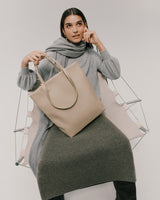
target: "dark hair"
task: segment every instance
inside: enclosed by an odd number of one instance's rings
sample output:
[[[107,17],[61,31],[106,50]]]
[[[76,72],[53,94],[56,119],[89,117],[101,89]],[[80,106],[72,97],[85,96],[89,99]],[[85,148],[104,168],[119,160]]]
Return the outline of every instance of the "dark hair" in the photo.
[[[63,28],[64,30],[64,22],[66,17],[70,15],[77,15],[81,17],[85,25],[86,23],[88,29],[88,24],[86,19],[83,13],[77,8],[71,7],[73,8],[70,8],[64,11],[61,18],[60,24],[60,28],[61,36],[65,38],[64,34],[62,30]],[[87,43],[86,41],[86,47],[93,48],[93,45],[91,43]]]

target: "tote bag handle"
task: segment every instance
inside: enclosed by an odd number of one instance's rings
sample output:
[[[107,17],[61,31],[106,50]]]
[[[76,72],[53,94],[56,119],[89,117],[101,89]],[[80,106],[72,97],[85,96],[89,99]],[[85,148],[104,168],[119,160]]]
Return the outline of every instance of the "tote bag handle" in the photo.
[[[76,97],[72,105],[68,107],[59,107],[55,106],[52,102],[48,91],[45,85],[45,83],[39,72],[38,67],[37,65],[34,65],[36,72],[44,90],[48,99],[50,103],[54,108],[62,110],[66,110],[72,108],[76,103],[78,99],[78,92],[76,87],[73,81],[70,77],[69,75],[60,64],[60,63],[53,58],[49,56],[48,57],[43,55],[41,55],[41,57],[45,57],[56,69],[58,72],[62,71],[67,79],[70,83],[74,89],[76,93]],[[56,63],[54,63],[50,60],[52,60]],[[59,68],[55,65],[57,64],[59,67]]]

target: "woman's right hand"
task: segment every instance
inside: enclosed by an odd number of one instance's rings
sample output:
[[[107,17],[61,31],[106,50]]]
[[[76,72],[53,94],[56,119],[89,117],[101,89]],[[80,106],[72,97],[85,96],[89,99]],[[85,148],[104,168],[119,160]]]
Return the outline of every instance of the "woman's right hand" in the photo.
[[[35,64],[33,65],[38,65],[41,60],[45,58],[41,55],[48,56],[47,54],[41,51],[33,51],[31,52],[23,58],[22,63],[21,61],[21,65],[24,69],[25,68],[27,67],[29,62],[33,62]]]

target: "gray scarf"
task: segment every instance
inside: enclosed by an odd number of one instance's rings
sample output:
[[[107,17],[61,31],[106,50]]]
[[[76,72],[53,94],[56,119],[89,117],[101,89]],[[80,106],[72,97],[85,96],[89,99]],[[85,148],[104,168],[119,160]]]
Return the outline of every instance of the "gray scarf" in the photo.
[[[67,61],[68,63],[68,58],[77,58],[84,54],[87,50],[87,49],[91,47],[87,47],[86,44],[88,44],[84,41],[80,41],[79,43],[73,43],[69,41],[62,37],[60,37],[54,41],[49,47],[45,49],[45,53],[49,52],[56,52],[56,59],[60,62],[63,67],[66,67]]]
[[[76,43],[76,44],[69,41],[62,37],[59,38],[52,43],[48,48],[46,48],[45,52],[51,51],[55,51],[64,56],[66,56],[72,58],[76,58],[80,56],[87,50],[86,43],[85,41],[80,41],[82,42]]]

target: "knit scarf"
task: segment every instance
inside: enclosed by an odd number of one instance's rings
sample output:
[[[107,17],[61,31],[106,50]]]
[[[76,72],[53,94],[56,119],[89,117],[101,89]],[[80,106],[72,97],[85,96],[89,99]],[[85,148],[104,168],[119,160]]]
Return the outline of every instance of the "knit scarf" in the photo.
[[[85,41],[81,41],[78,43],[73,43],[69,41],[62,37],[59,38],[52,43],[48,48],[46,48],[45,52],[51,51],[55,51],[62,55],[72,58],[76,58],[80,56],[86,51],[87,47],[86,48],[86,43]]]
[[[54,41],[49,47],[45,49],[45,53],[50,52],[56,52],[56,57],[55,59],[65,68],[67,65],[69,57],[70,58],[76,59],[76,58],[80,57],[86,52],[88,48],[90,48],[91,47],[86,47],[86,43],[85,41],[81,41],[78,43],[73,43],[62,37],[60,37]],[[83,57],[83,59],[79,59],[79,63],[83,68],[84,72],[87,73],[89,67],[88,58],[88,54],[85,54]]]

